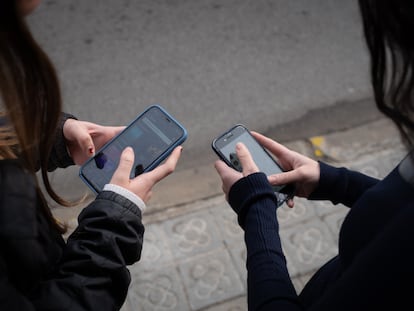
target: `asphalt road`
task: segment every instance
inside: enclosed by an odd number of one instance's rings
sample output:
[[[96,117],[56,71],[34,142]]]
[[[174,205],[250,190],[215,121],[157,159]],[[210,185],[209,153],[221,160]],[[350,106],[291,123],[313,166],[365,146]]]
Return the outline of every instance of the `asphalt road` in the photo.
[[[344,126],[350,121],[349,114],[339,114],[335,119],[329,115],[315,123],[314,119],[307,120],[306,116],[317,111],[329,111],[341,106],[342,111],[370,95],[367,54],[363,40],[357,1],[287,0],[146,0],[90,1],[74,0],[68,1],[44,0],[41,5],[28,19],[36,38],[51,57],[57,68],[62,84],[65,109],[82,119],[109,125],[127,124],[149,104],[160,104],[184,124],[189,134],[178,170],[208,163],[215,157],[210,146],[211,140],[234,123],[243,123],[251,129],[266,133],[278,128],[281,132],[280,139],[288,140],[298,134],[297,127],[318,129],[323,122],[331,121],[333,127]],[[298,124],[285,130],[284,124]]]

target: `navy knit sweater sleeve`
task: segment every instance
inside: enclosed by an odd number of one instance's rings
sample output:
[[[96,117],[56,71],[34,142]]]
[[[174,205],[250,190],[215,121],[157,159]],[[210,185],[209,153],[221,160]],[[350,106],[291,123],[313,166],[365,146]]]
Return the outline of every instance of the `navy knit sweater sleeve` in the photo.
[[[245,178],[239,180],[231,189],[229,196],[229,204],[238,212],[239,218],[239,223],[245,231],[245,239],[247,250],[248,292],[248,300],[249,310],[267,310],[267,306],[271,307],[275,306],[282,307],[293,304],[295,305],[296,293],[291,281],[287,270],[285,257],[284,257],[279,236],[279,227],[276,215],[277,200],[265,174],[261,173],[254,173]]]
[[[360,196],[368,189],[377,184],[379,180],[368,176],[361,173],[344,168],[334,168],[331,166],[322,162],[319,162],[320,166],[320,179],[318,187],[309,197],[310,200],[329,200],[335,204],[341,203],[349,207],[351,207]]]
[[[279,226],[276,215],[277,203],[271,187],[263,173],[255,173],[241,179],[233,185],[229,193],[229,203],[237,213],[239,222],[245,233],[245,241],[247,249],[248,297],[248,310],[281,310],[285,311],[312,310],[324,311],[359,310],[410,310],[414,308],[411,296],[412,288],[408,286],[414,277],[414,253],[412,245],[414,244],[414,207],[413,187],[404,181],[396,169],[380,182],[373,178],[341,168],[337,169],[321,163],[321,182],[313,196],[353,205],[344,222],[339,238],[339,253],[335,260],[319,269],[316,275],[322,276],[310,281],[300,295],[296,293],[288,272],[279,234]],[[302,298],[305,290],[308,294],[307,301]],[[325,286],[327,279],[330,286]],[[333,263],[336,269],[331,269]]]

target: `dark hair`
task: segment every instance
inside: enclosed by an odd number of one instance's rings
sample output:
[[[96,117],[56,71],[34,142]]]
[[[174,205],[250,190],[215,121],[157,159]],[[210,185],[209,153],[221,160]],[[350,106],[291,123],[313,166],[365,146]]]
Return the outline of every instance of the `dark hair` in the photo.
[[[61,93],[55,69],[47,56],[35,41],[32,36],[23,17],[19,12],[16,1],[0,1],[0,95],[5,107],[4,116],[8,120],[9,128],[2,127],[0,139],[0,155],[4,158],[18,158],[29,171],[35,175],[36,169],[40,166],[43,182],[48,194],[58,203],[65,205],[65,201],[54,192],[49,183],[47,172],[48,159],[53,145],[58,122],[61,114]],[[58,228],[64,230],[54,219],[39,186],[38,192],[43,204],[43,210],[54,225]]]
[[[364,32],[371,59],[371,76],[374,95],[377,108],[394,121],[400,131],[404,143],[409,147],[414,147],[414,42],[412,34],[414,27],[414,1],[410,0],[359,0]]]

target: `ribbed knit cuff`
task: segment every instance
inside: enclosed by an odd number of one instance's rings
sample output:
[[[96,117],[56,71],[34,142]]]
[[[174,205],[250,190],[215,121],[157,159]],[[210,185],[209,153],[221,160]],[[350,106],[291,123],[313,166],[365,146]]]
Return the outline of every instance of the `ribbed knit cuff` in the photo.
[[[257,172],[249,175],[237,181],[231,188],[229,194],[229,202],[231,206],[238,216],[238,222],[240,226],[244,229],[245,219],[247,213],[250,207],[254,202],[259,200],[265,197],[271,198],[275,203],[276,207],[278,206],[277,199],[273,190],[265,174],[261,172]]]
[[[337,189],[336,184],[336,180],[341,179],[340,176],[341,172],[343,172],[344,168],[337,168],[320,161],[319,160],[320,172],[319,182],[317,187],[308,197],[309,200],[327,200],[330,196]]]

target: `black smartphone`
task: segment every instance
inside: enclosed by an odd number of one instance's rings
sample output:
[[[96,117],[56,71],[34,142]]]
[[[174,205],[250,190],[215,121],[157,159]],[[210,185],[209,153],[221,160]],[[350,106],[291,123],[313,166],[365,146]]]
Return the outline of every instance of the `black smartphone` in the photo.
[[[87,160],[81,167],[79,173],[80,178],[96,193],[101,192],[105,184],[109,183],[115,170],[117,169],[122,151],[129,146],[133,148],[136,158],[129,178],[133,178],[144,172],[150,171],[161,163],[173,150],[177,146],[183,143],[187,137],[187,130],[163,108],[157,104],[149,107],[142,113],[121,132],[96,152],[95,156]]]
[[[249,150],[254,160],[260,171],[264,173],[268,176],[274,174],[280,173],[284,171],[280,166],[261,144],[260,145],[245,126],[241,124],[237,124],[213,140],[212,147],[216,154],[228,165],[236,170],[241,172],[242,168],[239,160],[236,154],[235,147],[238,142],[242,142]],[[282,185],[273,187],[277,196],[279,205],[286,201],[293,193],[293,185]]]

